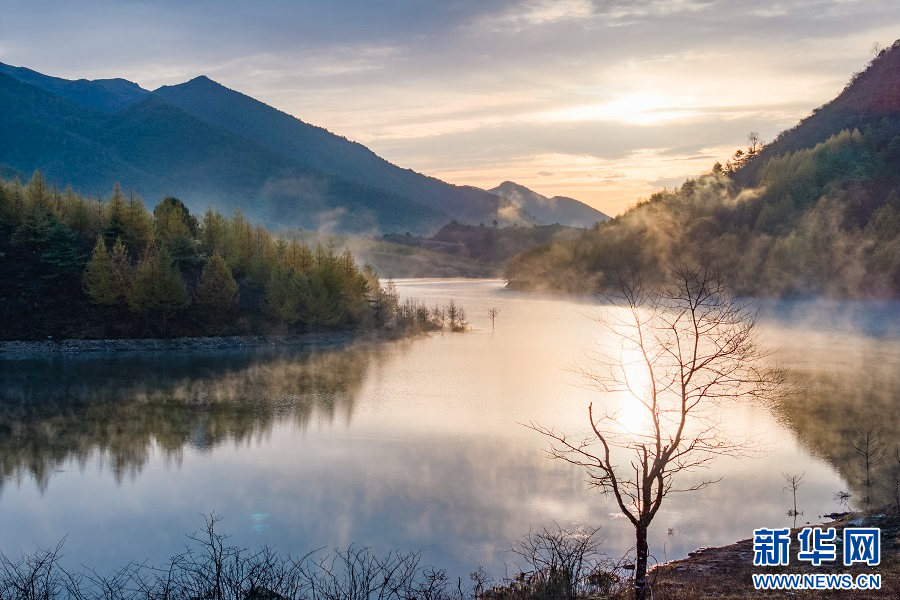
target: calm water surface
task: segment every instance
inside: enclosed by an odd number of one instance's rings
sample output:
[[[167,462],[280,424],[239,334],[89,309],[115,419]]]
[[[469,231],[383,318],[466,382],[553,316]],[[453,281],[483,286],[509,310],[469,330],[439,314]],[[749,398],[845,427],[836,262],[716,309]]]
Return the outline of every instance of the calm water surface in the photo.
[[[313,355],[255,352],[1,363],[3,409],[0,430],[0,550],[10,555],[54,544],[65,536],[65,561],[105,570],[134,559],[159,563],[182,549],[186,535],[202,526],[201,515],[216,511],[234,543],[247,546],[268,544],[295,555],[317,547],[344,548],[352,543],[423,551],[423,560],[463,576],[481,563],[495,576],[502,576],[510,542],[539,526],[602,524],[608,554],[621,555],[633,545],[632,532],[610,502],[586,486],[584,474],[573,466],[544,458],[545,439],[521,424],[534,421],[570,432],[585,431],[587,403],[601,401],[573,369],[597,341],[599,306],[591,300],[562,300],[506,291],[501,281],[399,280],[399,293],[433,304],[453,298],[465,307],[474,331],[464,334],[443,334]],[[854,487],[843,478],[841,463],[828,453],[828,417],[808,422],[795,411],[749,403],[727,409],[728,428],[763,439],[765,452],[750,460],[719,459],[706,471],[681,480],[723,479],[706,490],[670,496],[651,529],[652,551],[658,560],[677,558],[700,546],[722,544],[751,536],[755,527],[790,525],[783,472],[806,474],[797,499],[806,521],[837,509],[833,493]],[[807,404],[842,396],[897,395],[900,358],[895,305],[797,304],[771,303],[764,307],[764,341],[779,347],[778,358],[796,372]],[[857,376],[874,362],[885,379],[871,391]],[[495,331],[491,331],[488,308],[500,308]]]

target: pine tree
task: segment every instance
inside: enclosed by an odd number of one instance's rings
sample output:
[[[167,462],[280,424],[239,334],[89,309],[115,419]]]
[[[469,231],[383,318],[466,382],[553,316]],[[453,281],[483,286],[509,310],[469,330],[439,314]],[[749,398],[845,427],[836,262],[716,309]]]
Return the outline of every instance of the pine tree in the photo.
[[[127,249],[121,238],[117,238],[111,252],[110,256],[117,280],[117,285],[119,289],[123,300],[127,298],[133,282],[133,268],[129,258]]]
[[[84,266],[84,257],[79,251],[78,239],[74,232],[61,222],[54,220],[48,231],[46,238],[46,247],[41,256],[41,261],[51,266],[56,272],[53,277],[59,274],[78,274]]]
[[[25,197],[28,204],[33,207],[39,207],[48,211],[52,210],[53,206],[51,191],[47,185],[40,171],[35,171],[31,179],[25,187]]]
[[[300,277],[292,271],[284,268],[272,269],[268,282],[265,287],[265,300],[263,305],[265,312],[280,322],[282,326],[294,324],[301,319],[301,301],[303,293],[303,285]]]
[[[113,261],[108,252],[102,236],[98,236],[95,246],[82,278],[84,291],[90,298],[93,303],[103,305],[116,305],[122,298],[122,289],[119,285],[119,281]]]
[[[126,216],[126,206],[120,183],[115,183],[113,194],[103,209],[103,225],[104,235],[107,243],[112,244],[118,238],[126,236],[125,226]]]
[[[142,201],[140,197],[131,192],[123,214],[124,235],[123,240],[131,252],[139,254],[152,245],[155,237],[154,224],[153,220]]]
[[[253,284],[261,288],[265,286],[269,279],[271,271],[279,264],[279,253],[276,245],[268,231],[261,227],[257,226],[253,232],[254,240],[252,254],[246,273],[248,280]]]
[[[180,268],[195,265],[199,262],[199,257],[194,239],[195,232],[199,229],[196,220],[181,201],[173,197],[166,197],[154,209],[153,213],[155,224],[156,236],[160,244],[166,248],[175,262]]]
[[[239,296],[238,286],[226,261],[219,254],[215,254],[207,260],[194,292],[194,297],[197,305],[202,308],[207,319],[212,322],[221,322],[231,315],[238,304]]]
[[[202,220],[200,234],[200,251],[207,256],[211,256],[214,254],[223,254],[225,250],[225,245],[226,225],[225,220],[219,212],[209,207],[204,214]]]
[[[300,275],[307,275],[311,273],[313,269],[315,260],[309,247],[295,240],[291,240],[285,247],[281,255],[281,265]]]
[[[151,313],[158,313],[162,320],[162,335],[166,333],[167,319],[188,305],[190,300],[180,275],[167,251],[163,248],[156,251],[147,251],[137,266],[128,299],[129,306],[133,312],[143,313],[149,326],[149,317]]]
[[[91,213],[91,208],[85,200],[77,195],[71,187],[67,187],[62,197],[61,207],[60,211],[62,220],[70,229],[88,239],[96,237],[99,230]]]
[[[55,217],[45,204],[27,203],[20,214],[19,222],[11,237],[11,242],[15,245],[33,250],[40,248],[46,243],[50,230],[56,221]]]
[[[223,255],[229,265],[239,274],[244,274],[248,272],[255,248],[255,238],[252,227],[240,211],[236,210],[232,218],[226,222]]]

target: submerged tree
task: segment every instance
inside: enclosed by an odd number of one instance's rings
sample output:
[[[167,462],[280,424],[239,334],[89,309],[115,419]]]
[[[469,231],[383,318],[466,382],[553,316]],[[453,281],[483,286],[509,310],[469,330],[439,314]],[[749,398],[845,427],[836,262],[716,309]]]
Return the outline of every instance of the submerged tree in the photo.
[[[805,476],[805,472],[795,474],[782,473],[783,476],[787,483],[787,484],[783,491],[789,491],[792,493],[793,501],[793,508],[787,512],[787,515],[793,517],[794,522],[793,527],[796,528],[797,524],[797,517],[803,514],[803,511],[798,511],[797,504],[797,491],[804,481]]]
[[[616,286],[618,307],[610,308],[610,318],[600,322],[616,342],[599,352],[599,369],[583,369],[590,383],[602,392],[624,396],[625,412],[612,409],[612,403],[596,410],[592,402],[586,410],[591,433],[587,438],[577,438],[534,423],[529,426],[552,439],[549,455],[586,468],[591,485],[613,496],[622,514],[632,523],[636,533],[635,599],[642,600],[647,596],[648,529],[669,493],[700,490],[715,480],[677,484],[676,475],[707,465],[717,455],[741,456],[750,449],[749,441],[724,436],[718,412],[722,402],[758,397],[772,398],[784,378],[781,372],[766,365],[766,355],[757,346],[755,312],[748,305],[731,295],[720,278],[707,267],[673,267],[665,284],[646,290],[638,277],[620,279]]]
[[[886,448],[879,435],[871,428],[857,430],[853,439],[851,442],[851,446],[863,462],[865,471],[865,477],[862,482],[866,488],[866,496],[865,501],[867,508],[872,500],[872,487],[873,483],[871,475],[872,469],[884,460],[886,453]]]

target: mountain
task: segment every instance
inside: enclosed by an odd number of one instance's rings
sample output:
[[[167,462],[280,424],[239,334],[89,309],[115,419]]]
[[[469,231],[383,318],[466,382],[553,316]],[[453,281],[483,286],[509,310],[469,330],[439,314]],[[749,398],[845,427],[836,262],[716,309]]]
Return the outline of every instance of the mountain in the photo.
[[[488,192],[509,199],[512,203],[532,215],[539,223],[548,224],[558,224],[585,228],[592,227],[595,223],[608,221],[611,217],[575,199],[559,196],[548,198],[526,187],[510,181],[505,181]]]
[[[79,104],[93,108],[106,113],[112,113],[138,102],[151,93],[132,82],[120,78],[93,80],[82,79],[74,81],[48,76],[26,68],[14,67],[0,63],[0,73],[8,75],[22,82],[30,84]]]
[[[290,158],[228,131],[201,121],[152,94],[111,115],[73,102],[0,73],[0,129],[5,133],[0,148],[0,163],[25,174],[40,169],[47,179],[89,194],[107,194],[118,181],[154,203],[166,195],[180,196],[193,211],[201,211],[210,205],[227,212],[239,209],[259,222],[273,226],[360,232],[409,230],[430,231],[449,219],[448,215],[384,189],[374,188],[306,168]]]
[[[381,158],[364,146],[333,134],[322,128],[313,126],[250,97],[225,87],[202,75],[184,84],[160,87],[154,93],[171,104],[200,119],[250,139],[270,149],[295,159],[302,165],[350,180],[389,190],[422,203],[462,221],[475,223],[493,220],[505,203],[494,195],[472,187],[453,185],[397,166]],[[513,219],[522,219],[520,214]]]
[[[28,173],[39,169],[49,181],[89,194],[108,194],[117,181],[155,204],[163,195],[177,195],[195,212],[210,205],[225,212],[238,208],[260,222],[279,228],[297,227],[359,233],[392,232],[431,233],[452,219],[470,223],[489,222],[497,218],[507,224],[533,222],[527,215],[500,197],[475,188],[456,186],[395,166],[363,146],[306,123],[203,77],[150,92],[124,80],[68,81],[0,63],[0,126],[4,132],[0,152],[0,172]]]
[[[685,182],[679,189],[658,192],[628,211],[572,240],[555,242],[525,251],[508,262],[506,274],[513,288],[593,291],[608,286],[620,276],[639,273],[646,284],[662,281],[672,264],[710,264],[721,269],[738,294],[777,297],[821,296],[839,298],[900,298],[900,50],[900,41],[881,53],[832,100],[729,173],[717,164],[712,171]]]

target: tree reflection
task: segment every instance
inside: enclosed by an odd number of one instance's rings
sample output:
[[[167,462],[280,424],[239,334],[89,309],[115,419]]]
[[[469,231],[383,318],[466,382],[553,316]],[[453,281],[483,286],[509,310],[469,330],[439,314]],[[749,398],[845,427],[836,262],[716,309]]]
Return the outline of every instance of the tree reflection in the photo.
[[[72,460],[83,468],[90,460],[100,460],[108,466],[118,483],[141,472],[155,449],[179,464],[185,447],[207,451],[226,443],[241,444],[265,439],[276,423],[291,422],[304,432],[312,421],[330,424],[339,418],[349,423],[353,415],[355,399],[369,367],[382,352],[375,346],[358,346],[350,349],[313,353],[242,352],[166,357],[111,358],[59,361],[0,362],[0,376],[4,382],[0,394],[0,489],[11,478],[18,482],[30,475],[42,492],[46,490],[51,474]]]
[[[850,335],[839,348],[840,360],[830,360],[826,357],[817,357],[821,362],[816,368],[792,369],[795,393],[775,409],[787,426],[796,431],[799,438],[812,452],[832,464],[846,480],[858,505],[862,506],[869,491],[874,504],[891,500],[892,470],[895,466],[889,459],[871,466],[871,489],[867,489],[866,461],[862,459],[858,449],[860,432],[868,433],[880,442],[890,444],[885,449],[890,456],[897,447],[896,435],[900,428],[900,405],[897,401],[897,391],[900,387],[900,343],[892,340],[875,340],[868,338],[862,348]]]

